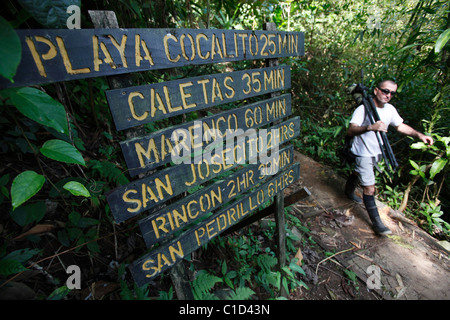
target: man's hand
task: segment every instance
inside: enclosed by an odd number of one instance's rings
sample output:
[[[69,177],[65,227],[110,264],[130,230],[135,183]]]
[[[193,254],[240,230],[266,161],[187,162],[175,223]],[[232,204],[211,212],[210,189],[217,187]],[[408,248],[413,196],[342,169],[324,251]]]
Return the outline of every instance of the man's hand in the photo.
[[[387,132],[387,127],[382,121],[378,121],[368,126],[367,127],[367,131],[378,131]]]
[[[433,145],[434,141],[433,138],[424,134],[421,134],[419,137],[420,140],[426,144]]]

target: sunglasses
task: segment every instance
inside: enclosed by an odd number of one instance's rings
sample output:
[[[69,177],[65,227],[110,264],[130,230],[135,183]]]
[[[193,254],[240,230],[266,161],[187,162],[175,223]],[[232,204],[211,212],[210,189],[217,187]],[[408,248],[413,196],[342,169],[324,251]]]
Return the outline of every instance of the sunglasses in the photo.
[[[392,98],[396,93],[395,91],[390,91],[387,89],[383,89],[378,87],[379,90],[386,95],[391,94]]]

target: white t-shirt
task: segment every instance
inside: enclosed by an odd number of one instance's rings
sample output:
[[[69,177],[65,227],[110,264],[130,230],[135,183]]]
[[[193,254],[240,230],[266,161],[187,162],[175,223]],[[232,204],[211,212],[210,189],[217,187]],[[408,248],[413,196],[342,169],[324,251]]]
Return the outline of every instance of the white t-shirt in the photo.
[[[357,136],[355,136],[353,142],[351,150],[356,156],[371,157],[375,157],[382,153],[381,152],[376,135],[375,131],[369,131]],[[389,104],[385,104],[383,108],[376,108],[381,121],[388,126],[397,126],[403,123],[403,119],[402,119],[393,105]],[[360,126],[366,126],[371,124],[367,116],[366,118],[364,105],[360,105],[354,112],[350,121],[350,122]],[[380,141],[382,144],[382,140],[380,136]]]

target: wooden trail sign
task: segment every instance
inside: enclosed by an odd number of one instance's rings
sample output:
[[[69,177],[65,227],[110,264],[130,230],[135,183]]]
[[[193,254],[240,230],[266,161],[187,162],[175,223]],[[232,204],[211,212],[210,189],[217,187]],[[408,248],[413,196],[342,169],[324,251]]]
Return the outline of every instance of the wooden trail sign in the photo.
[[[293,146],[285,147],[277,152],[280,145],[298,136],[300,132],[300,118],[284,119],[292,114],[290,94],[278,95],[279,91],[289,89],[291,85],[291,75],[289,66],[277,66],[276,58],[300,56],[304,55],[304,33],[278,31],[275,26],[264,31],[240,30],[156,29],[120,29],[113,12],[89,11],[97,29],[63,30],[16,30],[22,45],[21,61],[12,83],[4,78],[0,78],[0,89],[106,76],[111,88],[106,95],[117,130],[124,130],[128,140],[120,143],[131,176],[141,175],[139,179],[113,190],[106,196],[116,222],[120,223],[145,211],[148,215],[138,222],[147,246],[160,245],[133,263],[130,268],[137,284],[142,285],[171,267],[187,255],[231,227],[240,226],[264,203],[275,197],[274,203],[279,247],[284,246],[283,189],[299,178],[299,164],[293,164]],[[239,61],[253,59],[264,59],[275,63],[265,68],[206,75],[160,83],[133,86],[129,73],[194,65]],[[147,134],[141,125],[187,113],[268,94],[271,98],[184,124]],[[173,203],[165,203],[200,184],[203,188]],[[177,297],[192,297],[189,288],[180,289],[176,284]],[[210,181],[230,170],[236,170],[227,177],[215,182]],[[180,279],[180,267],[172,272],[173,279]],[[268,163],[260,156],[271,150]],[[284,263],[285,256],[278,254],[280,266]]]
[[[255,191],[244,194],[242,198],[236,201],[229,206],[221,210],[172,241],[159,247],[135,261],[130,267],[134,279],[139,286],[146,284],[153,278],[172,266],[181,259],[208,242],[235,224],[251,215],[254,210],[261,206],[267,201],[295,181],[299,179],[300,167],[298,163],[292,166],[259,187]]]
[[[273,67],[215,74],[151,84],[107,91],[106,94],[117,131],[158,120],[231,102],[290,88],[290,68],[286,66]]]
[[[163,165],[171,161],[173,155],[179,157],[184,148],[199,149],[205,148],[211,143],[221,139],[226,139],[228,132],[240,129],[245,130],[258,128],[274,121],[283,119],[291,114],[291,98],[290,94],[285,94],[277,97],[247,105],[240,108],[230,110],[195,121],[190,122],[158,131],[149,135],[135,138],[120,142],[120,144],[130,175],[134,176],[149,170]],[[174,135],[181,138],[173,139]]]
[[[151,70],[172,68],[187,65],[196,65],[245,60],[274,58],[292,56],[300,56],[304,54],[304,35],[300,32],[236,30],[164,29],[123,29],[119,29],[29,30],[16,30],[21,42],[22,50],[21,62],[12,83],[2,77],[0,81],[0,88],[21,86],[128,73]]]
[[[209,154],[203,153],[189,164],[184,163],[161,170],[149,176],[118,187],[107,194],[107,199],[116,222],[122,222],[144,211],[157,206],[191,188],[205,182],[234,167],[246,160],[257,162],[259,138],[244,136],[241,142],[245,145],[235,144],[234,149],[217,146],[219,148],[211,148]],[[270,128],[267,132],[267,144],[260,147],[269,150],[298,136],[300,131],[300,117],[294,117]],[[236,154],[241,155],[240,159],[236,158]],[[239,153],[237,153],[237,147],[240,147]]]
[[[223,180],[221,180],[194,193],[181,200],[147,216],[139,221],[141,232],[147,246],[150,247],[156,243],[181,230],[187,225],[199,220],[205,215],[222,206],[264,181],[264,179],[269,178],[293,164],[293,146],[289,146],[279,151],[279,156],[273,158],[267,165],[262,163],[249,165],[240,170]]]

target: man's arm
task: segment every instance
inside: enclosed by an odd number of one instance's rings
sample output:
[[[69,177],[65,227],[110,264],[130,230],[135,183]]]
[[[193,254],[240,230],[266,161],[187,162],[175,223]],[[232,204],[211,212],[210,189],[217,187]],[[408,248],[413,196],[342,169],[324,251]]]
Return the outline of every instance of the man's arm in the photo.
[[[396,127],[395,127],[397,131],[405,135],[420,139],[423,142],[427,144],[432,145],[434,142],[433,138],[422,133],[414,129],[413,128],[406,124],[403,123]]]
[[[380,131],[387,132],[387,128],[385,124],[381,121],[377,121],[376,123],[366,126],[360,126],[354,123],[350,123],[349,128],[346,135],[353,136],[351,137],[360,135],[369,131]]]

